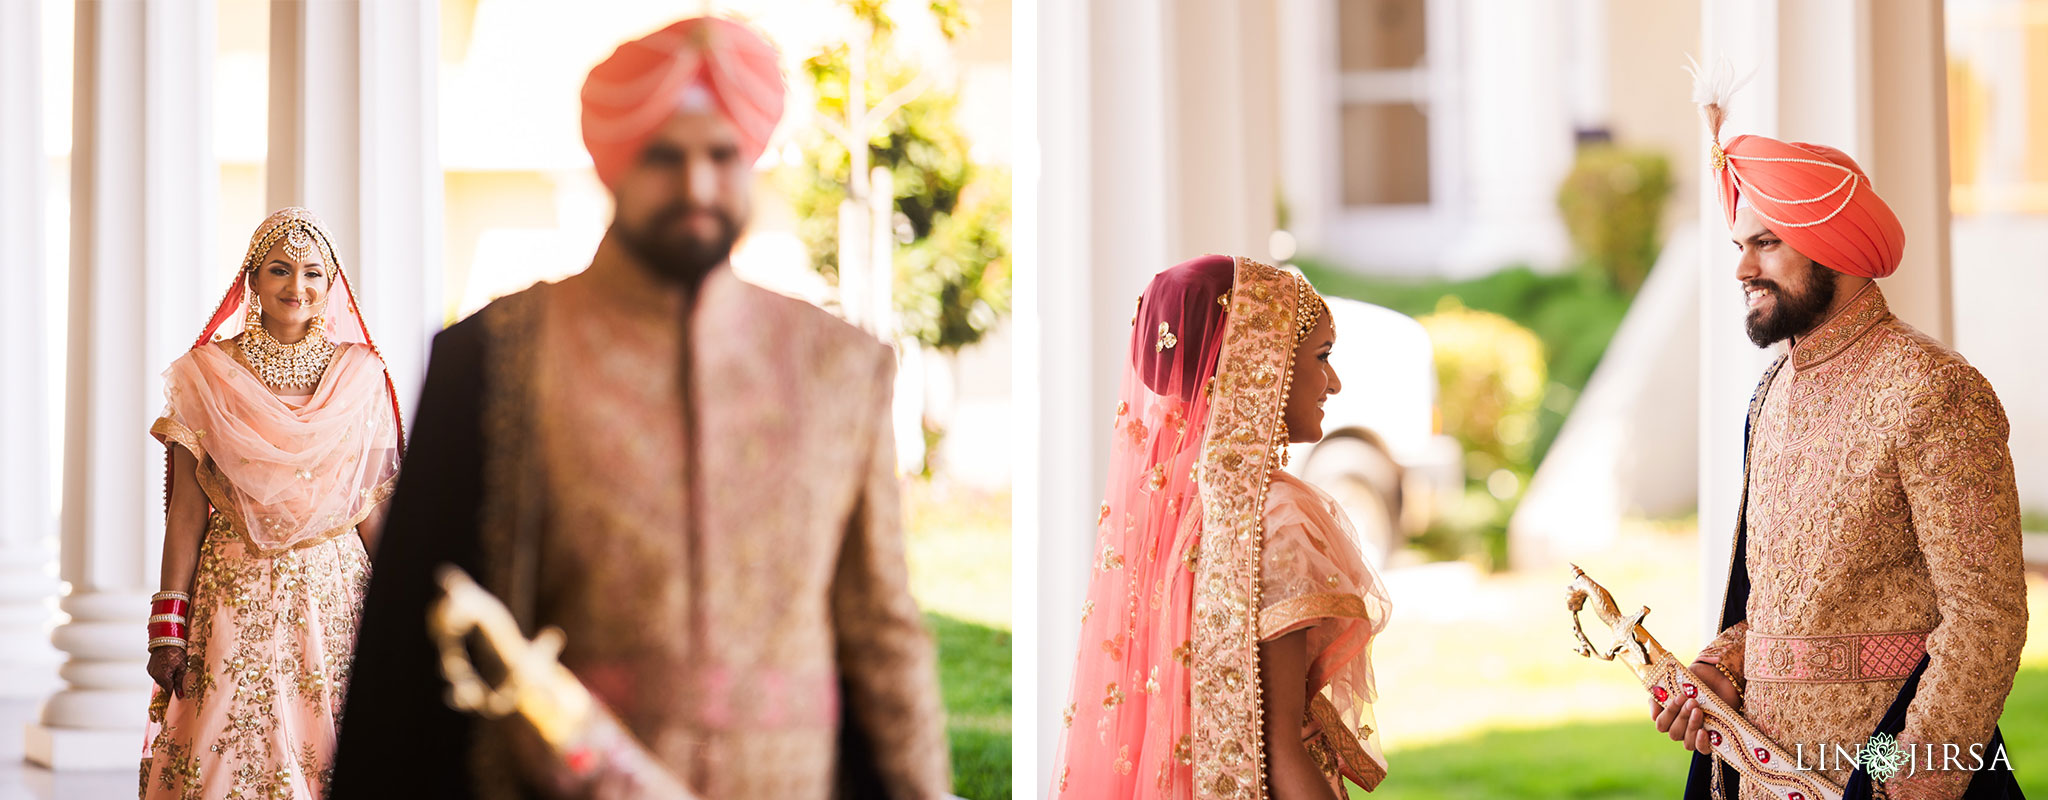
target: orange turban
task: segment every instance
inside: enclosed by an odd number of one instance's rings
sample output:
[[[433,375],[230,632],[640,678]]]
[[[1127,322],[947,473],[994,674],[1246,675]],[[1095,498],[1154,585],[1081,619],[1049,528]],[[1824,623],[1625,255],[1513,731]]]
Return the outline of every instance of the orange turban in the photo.
[[[1801,254],[1838,272],[1870,279],[1890,276],[1901,263],[1905,238],[1902,225],[1853,159],[1835,148],[1807,143],[1788,143],[1759,135],[1734,136],[1714,154],[1714,167],[1723,207],[1731,226],[1739,204],[1748,203],[1762,219],[1766,227]]]
[[[636,159],[652,133],[677,112],[701,104],[713,105],[738,132],[742,156],[750,163],[759,157],[782,113],[785,89],[775,48],[746,26],[729,20],[709,17],[686,19],[621,46],[589,73],[581,91],[581,132],[601,180],[609,186]]]

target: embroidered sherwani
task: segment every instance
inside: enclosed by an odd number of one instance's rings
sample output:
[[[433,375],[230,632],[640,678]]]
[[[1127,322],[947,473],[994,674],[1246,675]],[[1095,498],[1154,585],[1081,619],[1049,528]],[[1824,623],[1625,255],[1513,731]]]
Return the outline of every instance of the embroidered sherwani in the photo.
[[[1731,586],[1749,582],[1746,607],[1732,597],[1723,622],[1747,611],[1705,648],[1742,681],[1742,712],[1766,734],[1840,785],[1847,782],[1856,764],[1833,756],[1837,745],[1852,754],[1866,742],[1924,653],[1927,663],[1897,739],[1904,746],[1940,757],[1946,744],[1958,745],[1965,770],[1901,773],[1887,784],[1892,797],[1959,797],[1971,778],[1971,747],[1989,742],[2017,670],[2027,620],[2017,497],[2005,415],[1989,383],[1958,354],[1894,317],[1874,283],[1771,366],[1751,406],[1742,545]],[[1758,786],[1744,786],[1744,798],[1769,798]]]
[[[932,644],[907,589],[888,412],[894,359],[882,344],[814,307],[746,284],[721,267],[706,278],[692,312],[681,295],[633,266],[601,262],[583,274],[502,299],[437,339],[410,468],[439,478],[400,485],[369,603],[335,786],[347,796],[378,796],[378,788],[501,797],[521,794],[516,750],[500,728],[456,716],[440,699],[445,685],[424,634],[433,565],[455,562],[504,600],[529,631],[555,625],[567,634],[562,661],[665,768],[701,797],[826,798],[851,786],[900,798],[941,797],[950,787]]]

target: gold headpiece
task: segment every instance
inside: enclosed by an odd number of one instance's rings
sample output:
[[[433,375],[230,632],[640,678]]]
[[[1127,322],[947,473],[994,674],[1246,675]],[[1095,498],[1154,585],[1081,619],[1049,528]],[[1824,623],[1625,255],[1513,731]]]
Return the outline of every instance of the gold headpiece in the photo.
[[[309,260],[317,253],[331,270],[340,271],[341,266],[333,248],[330,236],[321,221],[309,211],[299,207],[287,207],[275,212],[260,225],[252,236],[250,247],[241,268],[244,273],[256,271],[260,260],[282,240],[287,255],[299,261]]]
[[[1292,273],[1297,288],[1298,300],[1296,310],[1296,318],[1297,328],[1294,342],[1298,345],[1307,339],[1323,316],[1328,314],[1327,302],[1313,287],[1304,276],[1298,273]]]

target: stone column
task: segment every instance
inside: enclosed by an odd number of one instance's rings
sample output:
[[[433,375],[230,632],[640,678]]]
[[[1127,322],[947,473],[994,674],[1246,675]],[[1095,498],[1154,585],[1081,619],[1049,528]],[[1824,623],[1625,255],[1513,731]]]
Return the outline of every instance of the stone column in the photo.
[[[0,394],[0,441],[6,441],[10,456],[0,464],[0,505],[10,517],[0,525],[0,697],[39,697],[56,688],[58,654],[50,644],[49,631],[59,586],[51,570],[56,554],[51,545],[57,527],[51,495],[50,467],[56,460],[49,431],[54,421],[45,390],[52,378],[48,357],[45,228],[46,158],[43,133],[40,2],[0,4],[0,265],[5,265],[7,287],[0,299],[0,374],[11,377],[17,389]]]
[[[1019,150],[1014,241],[1018,242],[1013,385],[1040,387],[1019,396],[1013,522],[1018,593],[1014,608],[1020,651],[1032,655],[1039,680],[1020,683],[1013,702],[1018,767],[1013,788],[1018,796],[1041,795],[1054,778],[1060,709],[1067,703],[1097,508],[1102,496],[1110,432],[1136,299],[1154,273],[1209,250],[1264,257],[1275,218],[1277,13],[1208,0],[1185,8],[1167,0],[1103,3],[1049,0],[1016,20],[1018,118],[1030,137]]]
[[[1053,778],[1060,728],[1058,710],[1066,703],[1079,631],[1079,604],[1087,589],[1092,523],[1100,501],[1121,350],[1136,297],[1149,275],[1171,264],[1169,170],[1172,141],[1167,118],[1168,4],[1163,0],[1106,3],[1048,0],[1016,18],[1018,120],[1029,138],[1018,147],[1017,181],[1014,385],[1041,387],[1019,395],[1013,521],[1018,593],[1013,607],[1020,652],[1036,655],[1031,671],[1040,679],[1018,684],[1013,715],[1018,750],[1013,793],[1021,797],[1042,795]]]
[[[433,3],[334,2],[275,0],[271,3],[270,96],[267,204],[272,207],[306,206],[328,224],[373,336],[391,371],[409,423],[431,339],[442,328],[442,180],[439,163],[437,114],[438,10]]]
[[[1276,51],[1279,16],[1272,4],[1216,0],[1188,0],[1168,6],[1168,141],[1173,142],[1167,179],[1172,202],[1168,261],[1154,266],[1152,271],[1210,252],[1243,255],[1270,262],[1270,236],[1276,226],[1278,194],[1279,57]]]
[[[1736,95],[1722,137],[1751,134],[1834,145],[1858,161],[1898,215],[1906,231],[1907,251],[1899,273],[1879,283],[1896,314],[1937,339],[1951,340],[1947,126],[1942,4],[1934,0],[1910,0],[1873,4],[1844,0],[1734,0],[1702,4],[1703,65],[1727,57],[1738,75],[1755,74]],[[1704,624],[1710,628],[1719,613],[1741,490],[1743,429],[1748,399],[1773,353],[1756,349],[1741,332],[1745,309],[1734,276],[1735,261],[1723,235],[1728,228],[1713,186],[1702,180],[1699,199],[1702,247],[1700,544]],[[1708,144],[1703,130],[1695,159],[1678,167],[1704,171]]]
[[[1561,265],[1569,250],[1555,201],[1557,188],[1570,169],[1574,156],[1564,23],[1568,6],[1561,0],[1534,0],[1473,8],[1454,23],[1462,37],[1462,85],[1459,93],[1462,174],[1466,216],[1459,228],[1463,240],[1444,256],[1444,270],[1452,276],[1474,276],[1520,262],[1543,268]]]
[[[157,588],[163,529],[163,447],[146,434],[163,405],[160,372],[189,345],[204,317],[203,298],[220,290],[209,252],[218,183],[210,136],[214,4],[203,0],[179,4],[85,1],[77,5],[73,120],[71,261],[60,575],[70,586],[60,605],[71,620],[54,631],[53,642],[69,657],[59,673],[66,685],[46,702],[40,721],[26,732],[27,758],[55,769],[135,769],[150,685],[144,669],[148,597]]]

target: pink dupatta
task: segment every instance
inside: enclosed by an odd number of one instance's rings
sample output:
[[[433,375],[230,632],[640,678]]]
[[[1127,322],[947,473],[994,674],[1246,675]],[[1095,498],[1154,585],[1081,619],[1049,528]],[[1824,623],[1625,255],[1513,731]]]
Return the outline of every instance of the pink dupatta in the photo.
[[[308,210],[286,207],[267,218],[252,236],[249,251],[216,310],[190,350],[165,371],[167,408],[150,430],[159,440],[188,448],[200,462],[198,476],[212,506],[225,515],[259,553],[273,553],[349,531],[390,494],[403,447],[403,428],[391,378],[364,325],[355,295],[326,230]],[[274,394],[233,357],[215,345],[216,335],[244,312],[247,277],[277,241],[296,232],[311,236],[334,276],[326,306],[326,336],[340,346],[306,404],[295,409]],[[166,500],[171,477],[167,451]]]
[[[1093,579],[1083,609],[1081,644],[1052,796],[1111,798],[1265,797],[1264,751],[1258,642],[1327,619],[1340,623],[1327,631],[1344,644],[1311,667],[1311,692],[1343,684],[1336,696],[1321,690],[1325,734],[1345,774],[1374,784],[1385,769],[1360,741],[1356,722],[1369,718],[1370,672],[1353,669],[1375,631],[1366,601],[1386,596],[1369,567],[1346,585],[1360,602],[1335,611],[1265,614],[1276,631],[1262,636],[1262,558],[1269,488],[1286,435],[1281,419],[1292,377],[1298,309],[1310,290],[1300,276],[1244,259],[1207,255],[1158,274],[1140,299],[1131,342],[1131,358],[1116,414],[1107,495],[1099,514]]]

